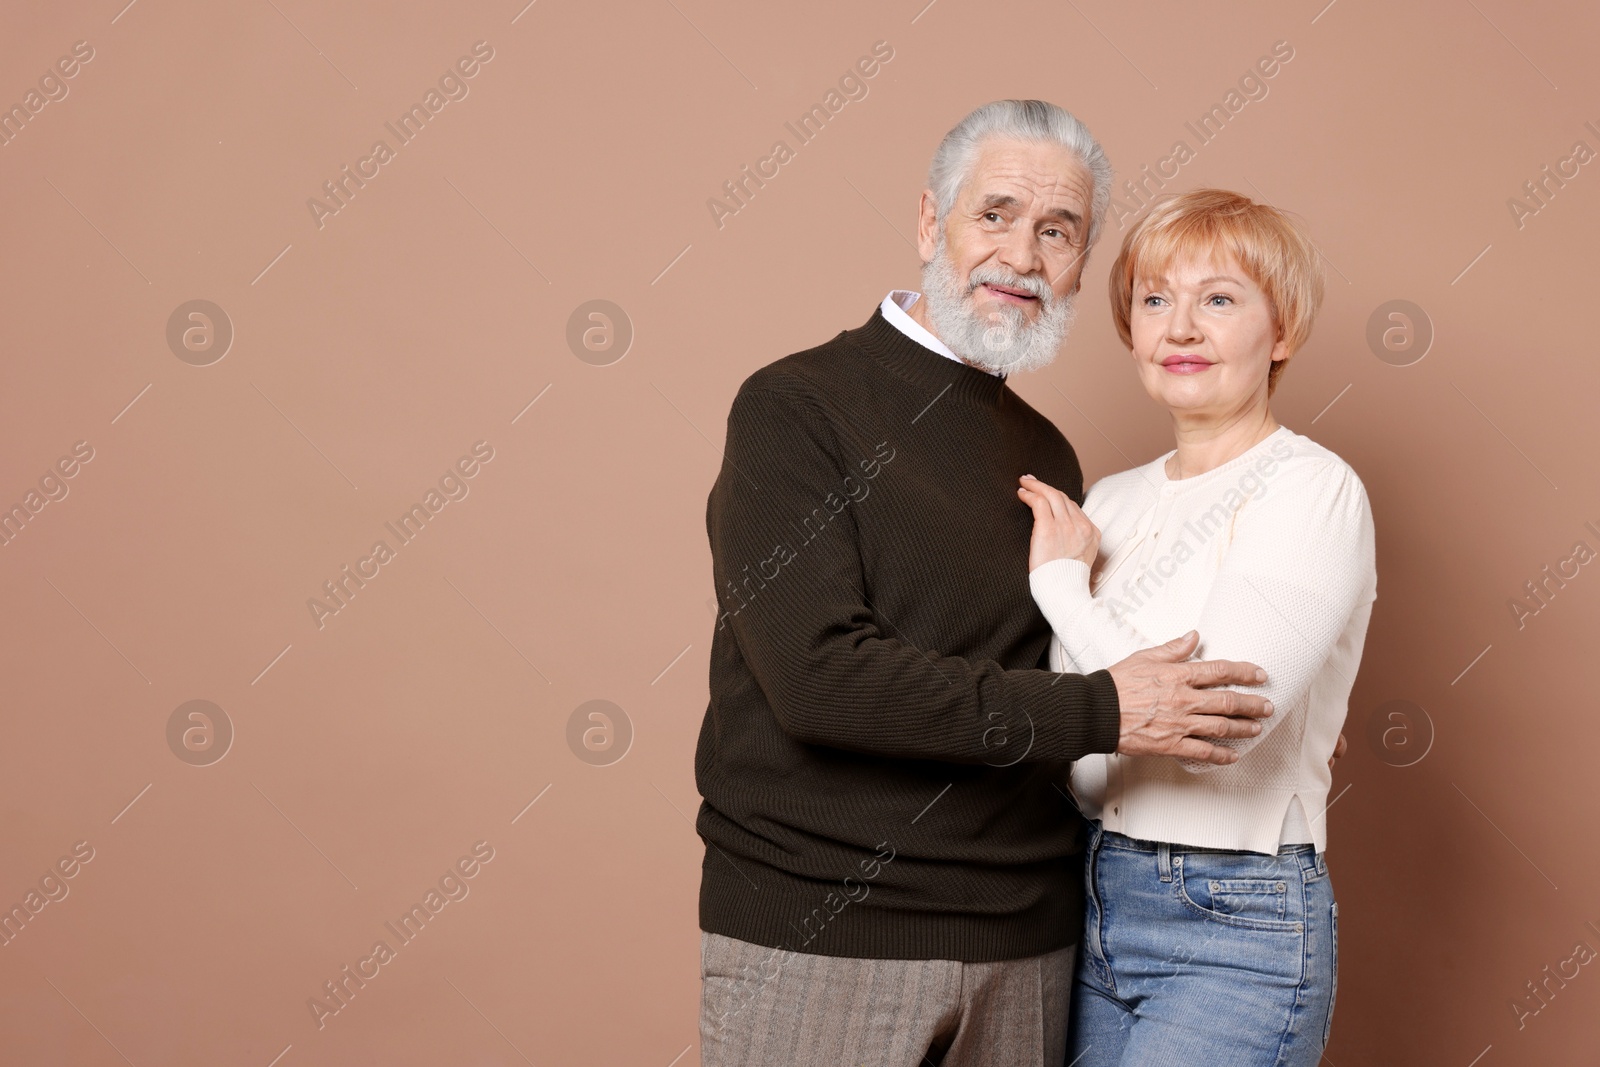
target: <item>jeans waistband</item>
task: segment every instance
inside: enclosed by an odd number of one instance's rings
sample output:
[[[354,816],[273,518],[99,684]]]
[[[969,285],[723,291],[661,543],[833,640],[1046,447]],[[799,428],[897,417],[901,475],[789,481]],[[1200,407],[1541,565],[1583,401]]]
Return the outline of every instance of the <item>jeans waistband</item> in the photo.
[[[1267,854],[1247,850],[1229,849],[1150,841],[1132,838],[1115,831],[1107,830],[1097,821],[1091,821],[1092,833],[1090,848],[1107,846],[1126,851],[1154,853],[1164,862],[1167,856],[1193,853],[1250,856],[1259,856]],[[1304,871],[1326,872],[1323,855],[1317,852],[1313,843],[1281,845],[1276,855],[1282,858],[1296,857]]]

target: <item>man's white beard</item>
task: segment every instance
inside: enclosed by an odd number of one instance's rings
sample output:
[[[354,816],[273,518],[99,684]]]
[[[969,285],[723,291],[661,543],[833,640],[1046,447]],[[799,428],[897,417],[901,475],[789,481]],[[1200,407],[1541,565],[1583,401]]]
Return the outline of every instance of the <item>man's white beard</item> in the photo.
[[[948,256],[945,239],[941,231],[934,258],[923,266],[923,295],[936,336],[966,363],[1000,374],[1038,370],[1050,364],[1076,319],[1075,294],[1057,297],[1044,278],[1038,276],[1022,277],[1002,268],[983,266],[975,267],[964,284]],[[1029,323],[1025,307],[1007,303],[998,304],[993,312],[982,315],[973,310],[972,293],[983,282],[1029,291],[1042,302],[1037,321]]]

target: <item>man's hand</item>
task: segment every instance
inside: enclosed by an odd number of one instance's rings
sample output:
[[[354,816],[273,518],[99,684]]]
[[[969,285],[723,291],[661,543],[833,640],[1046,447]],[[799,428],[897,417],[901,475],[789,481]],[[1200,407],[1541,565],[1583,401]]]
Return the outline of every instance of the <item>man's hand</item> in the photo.
[[[1236,750],[1211,743],[1208,738],[1247,738],[1260,733],[1256,720],[1273,714],[1270,702],[1257,695],[1207,688],[1222,685],[1259,685],[1267,679],[1264,670],[1253,664],[1221,660],[1185,662],[1198,646],[1199,634],[1192,632],[1158,647],[1138,651],[1108,669],[1117,688],[1121,712],[1121,726],[1117,752],[1124,755],[1180,757],[1217,764],[1231,764],[1240,758]]]
[[[1028,564],[1030,573],[1045,563],[1057,559],[1076,558],[1092,568],[1099,549],[1100,531],[1078,506],[1061,491],[1029,475],[1020,477],[1019,498],[1033,510],[1034,518]]]

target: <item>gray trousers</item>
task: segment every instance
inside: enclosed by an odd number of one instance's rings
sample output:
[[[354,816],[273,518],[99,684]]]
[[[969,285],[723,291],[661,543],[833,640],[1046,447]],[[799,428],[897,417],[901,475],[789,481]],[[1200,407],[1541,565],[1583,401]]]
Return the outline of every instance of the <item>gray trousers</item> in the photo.
[[[1076,945],[1029,958],[991,962],[859,959],[785,951],[702,931],[701,1064],[705,1067],[911,1067],[1059,1067],[1063,1063]]]

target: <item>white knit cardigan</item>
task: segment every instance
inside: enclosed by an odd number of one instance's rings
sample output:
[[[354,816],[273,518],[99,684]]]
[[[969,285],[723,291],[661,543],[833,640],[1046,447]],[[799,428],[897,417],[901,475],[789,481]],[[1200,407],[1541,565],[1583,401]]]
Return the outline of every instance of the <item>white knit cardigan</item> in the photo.
[[[1356,473],[1333,452],[1282,426],[1246,452],[1206,473],[1174,481],[1165,475],[1165,463],[1172,453],[1094,484],[1083,509],[1103,534],[1094,571],[1078,560],[1053,560],[1030,573],[1031,593],[1055,631],[1050,653],[1052,670],[1086,673],[1107,667],[1133,653],[1197,629],[1202,640],[1195,658],[1252,661],[1269,674],[1264,686],[1237,688],[1267,696],[1276,708],[1256,737],[1223,742],[1242,752],[1240,761],[1224,766],[1167,758],[1091,755],[1077,762],[1070,782],[1083,812],[1109,829],[1142,840],[1273,853],[1283,844],[1313,842],[1319,852],[1326,848],[1326,812],[1331,776],[1327,763],[1343,724],[1376,591],[1373,524],[1366,492]]]

